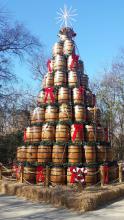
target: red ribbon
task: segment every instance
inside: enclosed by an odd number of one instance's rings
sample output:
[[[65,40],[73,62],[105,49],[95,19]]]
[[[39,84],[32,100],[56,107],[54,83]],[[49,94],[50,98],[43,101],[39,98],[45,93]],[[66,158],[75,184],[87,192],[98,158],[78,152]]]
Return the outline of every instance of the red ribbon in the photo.
[[[76,167],[70,167],[71,177],[70,179],[70,183],[75,183],[75,180],[77,177]]]
[[[25,143],[27,138],[26,135],[26,127],[24,130],[24,134],[23,139]]]
[[[77,134],[79,133],[81,140],[83,137],[83,125],[81,124],[74,124],[74,132],[72,137],[72,141],[75,141]]]
[[[77,66],[78,64],[79,56],[75,54],[72,54],[72,61],[70,65],[70,69],[72,70],[74,66],[75,62]]]
[[[109,182],[109,167],[106,165],[103,166],[104,176],[104,181],[103,179],[104,183],[104,184],[108,184]]]
[[[43,169],[44,169],[42,166],[38,166],[37,169],[36,181],[37,183],[40,182],[44,182],[45,180],[44,174],[43,173]]]
[[[85,177],[87,173],[87,169],[85,168],[71,167],[70,168],[71,175],[70,182],[70,183],[81,182],[81,183],[85,183]]]
[[[83,95],[85,90],[84,87],[80,86],[79,89],[79,99],[81,95]]]
[[[53,70],[52,67],[51,63],[52,65],[50,58],[47,62],[47,64],[48,72],[52,73]]]
[[[45,104],[48,98],[48,94],[50,97],[53,104],[55,100],[55,97],[53,92],[54,88],[52,87],[47,87],[49,88],[45,88],[45,96],[44,100]]]
[[[104,128],[105,138],[105,142],[108,142],[109,140],[108,128]]]

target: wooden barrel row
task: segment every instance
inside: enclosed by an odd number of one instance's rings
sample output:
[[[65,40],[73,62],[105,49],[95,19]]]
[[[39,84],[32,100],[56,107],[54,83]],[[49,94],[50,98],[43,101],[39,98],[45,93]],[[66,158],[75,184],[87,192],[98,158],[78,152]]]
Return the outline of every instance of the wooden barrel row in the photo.
[[[42,145],[36,146],[31,145],[27,147],[24,146],[20,147],[17,148],[17,160],[21,162],[22,162],[26,161],[31,163],[34,162],[43,163],[47,163],[51,162],[55,164],[59,164],[60,165],[67,162],[71,164],[82,163],[86,162],[87,163],[91,163],[108,161],[113,161],[113,153],[112,148],[109,148],[105,146],[96,146],[98,147],[85,145],[84,147],[76,145],[72,145],[68,146],[68,147],[55,144],[56,145],[50,146],[46,146]]]
[[[53,74],[48,72],[44,77],[42,85],[43,88],[51,87],[56,86],[64,86],[68,85],[70,87],[82,86],[86,89],[88,88],[88,76],[85,74],[81,74],[75,70],[70,70],[68,73],[64,70],[65,71],[61,70],[56,70],[54,74],[53,76]]]
[[[57,185],[62,185],[66,184],[66,183],[70,185],[71,183],[71,175],[70,168],[55,167],[51,168],[50,167],[49,174],[49,183],[54,186]],[[93,167],[86,167],[87,171],[87,176],[86,174],[85,179],[86,185],[94,185],[100,180],[99,177],[99,168]],[[31,183],[35,183],[36,182],[36,178],[38,174],[38,172],[36,172],[36,168],[34,167],[24,167],[24,181],[27,181]],[[111,181],[117,179],[118,175],[118,167],[116,166],[113,166],[109,167],[109,181]],[[43,169],[43,175],[45,180],[46,174],[46,168]],[[39,183],[38,181],[37,183]]]
[[[48,122],[63,121],[73,120],[74,121],[82,121],[93,122],[99,124],[100,124],[101,118],[101,116],[100,109],[96,107],[92,108],[86,108],[81,105],[78,104],[73,107],[65,103],[63,103],[58,107],[50,105],[45,108],[46,107],[38,107],[33,110],[30,115],[30,118],[31,124],[37,123]]]
[[[71,55],[74,51],[75,45],[73,40],[66,39],[63,44],[63,42],[56,42],[53,47],[53,56],[56,57],[58,55]]]
[[[44,141],[50,141],[63,142],[61,141],[67,142],[71,140],[73,142],[81,142],[85,141],[90,142],[96,142],[94,141],[101,142],[105,142],[106,140],[105,132],[103,127],[90,125],[82,125],[82,127],[81,129],[76,131],[76,127],[74,127],[78,124],[73,124],[70,126],[66,124],[58,124],[55,126],[48,123],[46,123],[42,125],[44,126],[37,126],[27,127],[26,130],[26,142],[40,142],[41,140]],[[76,133],[75,135],[73,134]]]

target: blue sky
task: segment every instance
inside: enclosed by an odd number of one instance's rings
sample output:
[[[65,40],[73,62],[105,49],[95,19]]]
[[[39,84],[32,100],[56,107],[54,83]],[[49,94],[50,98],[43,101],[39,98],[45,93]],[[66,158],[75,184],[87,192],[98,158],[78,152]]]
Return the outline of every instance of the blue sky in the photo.
[[[12,18],[21,22],[23,22],[32,33],[40,38],[41,42],[46,45],[46,53],[50,52],[53,45],[57,39],[57,34],[59,30],[59,25],[56,25],[56,11],[65,4],[69,7],[71,6],[77,9],[78,14],[76,23],[74,23],[74,28],[77,33],[76,41],[81,57],[84,61],[86,70],[90,78],[98,77],[100,72],[105,65],[111,63],[113,57],[117,55],[120,47],[124,46],[124,0],[59,0],[0,0],[0,2],[6,6],[11,13]],[[30,82],[33,87],[35,84],[31,78],[31,74],[27,66],[20,63],[15,63],[15,70],[20,77],[26,82]]]

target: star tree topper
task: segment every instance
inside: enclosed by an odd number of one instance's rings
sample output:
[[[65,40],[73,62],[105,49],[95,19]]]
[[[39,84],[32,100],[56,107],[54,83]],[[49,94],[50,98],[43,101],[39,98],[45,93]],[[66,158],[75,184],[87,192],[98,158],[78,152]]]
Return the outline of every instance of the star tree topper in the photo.
[[[58,14],[57,21],[58,19],[57,24],[60,23],[61,28],[62,26],[67,27],[71,26],[72,28],[72,22],[77,20],[73,17],[77,16],[76,11],[78,9],[72,9],[72,7],[68,8],[66,7],[68,6],[64,5],[64,9],[60,8],[60,11],[56,13]]]

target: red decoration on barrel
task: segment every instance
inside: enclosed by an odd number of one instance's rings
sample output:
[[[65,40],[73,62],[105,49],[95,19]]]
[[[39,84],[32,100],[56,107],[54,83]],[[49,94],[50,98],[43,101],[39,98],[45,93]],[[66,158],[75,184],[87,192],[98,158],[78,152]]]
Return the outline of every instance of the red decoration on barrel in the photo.
[[[70,69],[73,70],[73,69],[75,62],[78,67],[78,64],[79,56],[75,54],[72,54],[72,61],[70,65]]]
[[[48,72],[52,73],[53,72],[51,60],[49,59],[47,62],[47,64]]]
[[[85,90],[84,87],[80,86],[79,89],[79,99],[81,94],[82,95],[83,95]]]
[[[74,124],[74,132],[72,137],[72,141],[75,141],[76,137],[79,132],[80,136],[81,140],[83,137],[83,125],[81,124]]]
[[[48,98],[48,94],[49,95],[52,102],[53,104],[55,102],[55,98],[54,93],[53,94],[54,88],[52,87],[47,87],[49,88],[45,88],[45,95],[44,100],[45,104]]]
[[[82,182],[80,183],[85,184],[85,177],[87,173],[87,169],[85,168],[71,167],[70,168],[71,175],[70,182],[71,183]]]
[[[37,183],[42,182],[46,181],[45,180],[45,178],[43,172],[44,168],[42,166],[38,166],[37,169],[36,174],[37,172],[36,177],[36,181]]]

